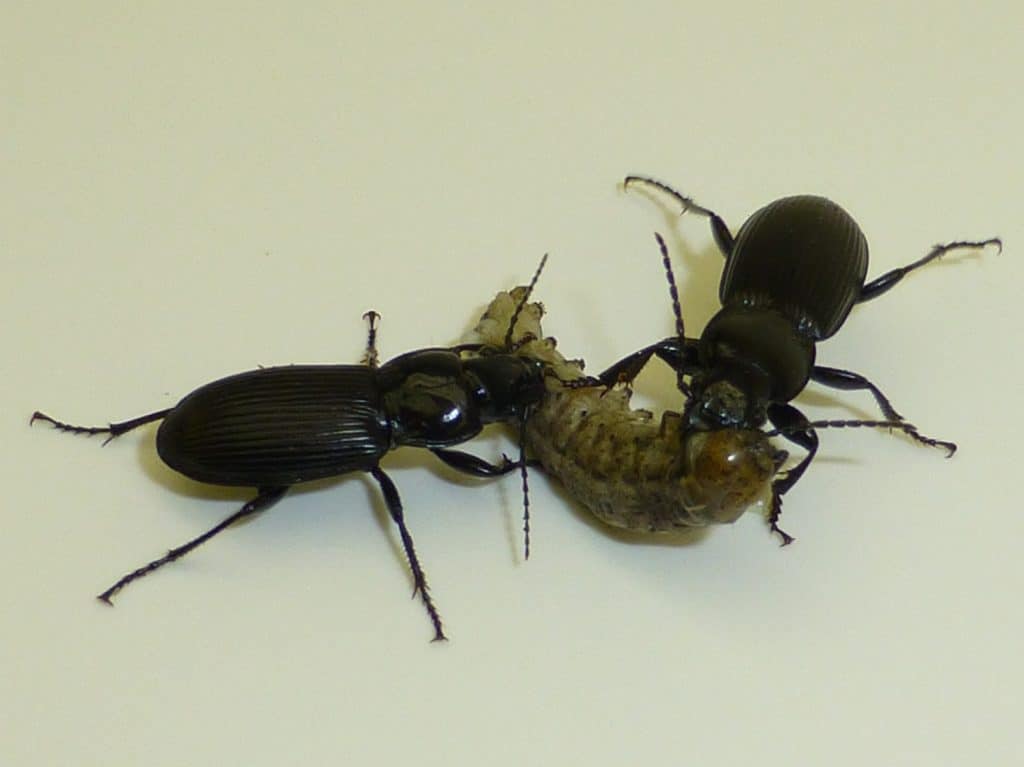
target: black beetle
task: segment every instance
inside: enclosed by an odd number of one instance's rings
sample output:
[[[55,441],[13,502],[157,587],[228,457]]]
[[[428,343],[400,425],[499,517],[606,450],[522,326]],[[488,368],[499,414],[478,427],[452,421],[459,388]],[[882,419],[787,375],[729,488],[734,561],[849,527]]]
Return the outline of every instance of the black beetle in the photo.
[[[36,411],[30,421],[43,420],[62,430],[85,434],[109,434],[107,441],[147,423],[161,420],[156,439],[157,453],[169,467],[197,481],[211,484],[259,488],[256,497],[212,529],[125,576],[97,597],[105,602],[129,583],[181,557],[241,519],[269,508],[295,484],[358,471],[370,473],[380,485],[389,513],[398,528],[415,586],[432,621],[437,641],[445,638],[440,618],[433,603],[407,527],[397,487],[378,463],[387,452],[399,446],[424,447],[457,470],[479,477],[498,476],[525,467],[521,449],[520,461],[495,465],[470,454],[446,448],[472,439],[490,422],[523,423],[544,394],[544,367],[540,362],[492,349],[474,349],[481,356],[462,358],[463,347],[426,349],[410,352],[376,367],[376,312],[369,312],[370,330],[364,365],[301,365],[263,368],[224,378],[198,388],[173,407],[103,427],[76,427]]]
[[[824,197],[803,195],[776,200],[752,214],[734,237],[722,218],[658,180],[630,175],[623,184],[644,183],[671,195],[684,209],[710,219],[714,239],[726,260],[718,294],[723,307],[710,321],[699,339],[685,338],[677,297],[673,294],[678,334],[651,345],[619,361],[598,377],[606,385],[631,381],[654,354],[676,370],[680,389],[688,396],[684,414],[689,429],[758,428],[769,420],[783,436],[807,450],[807,456],[772,485],[771,526],[787,544],[793,539],[778,527],[783,495],[800,479],[819,447],[814,426],[790,403],[811,380],[835,389],[870,391],[887,421],[900,422],[904,420],[878,388],[859,373],[815,364],[816,343],[835,335],[855,304],[871,300],[888,291],[910,272],[954,249],[1002,244],[998,237],[982,241],[960,241],[934,247],[926,256],[866,283],[868,244],[859,226],[843,208]],[[924,437],[913,427],[901,429],[918,442],[955,452],[956,444]]]

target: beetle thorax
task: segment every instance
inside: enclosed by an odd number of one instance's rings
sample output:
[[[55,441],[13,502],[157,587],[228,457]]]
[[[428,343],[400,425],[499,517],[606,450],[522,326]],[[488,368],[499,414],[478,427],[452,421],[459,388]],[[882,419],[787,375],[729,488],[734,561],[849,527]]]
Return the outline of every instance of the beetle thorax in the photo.
[[[707,372],[694,377],[693,387],[698,407],[719,426],[757,426],[764,422],[766,406],[772,402],[787,402],[804,388],[814,363],[815,349],[813,342],[799,331],[790,318],[774,308],[735,304],[724,307],[712,318],[701,337],[700,348],[701,368]]]

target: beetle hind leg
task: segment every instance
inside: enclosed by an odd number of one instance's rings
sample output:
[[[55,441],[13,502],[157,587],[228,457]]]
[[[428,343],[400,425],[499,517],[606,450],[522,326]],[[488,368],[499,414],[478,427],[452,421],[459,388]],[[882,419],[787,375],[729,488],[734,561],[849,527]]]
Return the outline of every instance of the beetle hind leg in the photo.
[[[904,422],[904,417],[896,411],[887,397],[874,384],[864,377],[851,371],[821,366],[814,366],[810,378],[814,381],[828,387],[846,391],[865,390],[871,393],[882,412],[888,420]],[[936,439],[920,434],[915,426],[907,424],[907,428],[901,429],[909,437],[920,444],[945,450],[951,457],[958,447],[953,442]]]
[[[442,622],[431,597],[425,575],[416,554],[412,538],[405,523],[402,503],[396,486],[387,474],[377,466],[368,470],[381,487],[389,513],[398,528],[404,549],[413,577],[414,584],[413,597],[418,593],[421,599],[435,630],[435,635],[432,641],[442,641],[447,639],[443,631]]]
[[[862,287],[856,303],[862,303],[882,295],[897,284],[909,273],[954,250],[983,248],[994,244],[1002,252],[1002,241],[998,238],[992,238],[982,241],[957,241],[935,246],[930,252],[923,257],[903,267],[897,268],[885,273]]]
[[[30,425],[38,420],[49,423],[56,429],[75,434],[84,434],[90,436],[97,434],[109,434],[108,438],[102,443],[105,445],[116,437],[145,424],[162,419],[170,412],[172,407],[125,421],[116,423],[111,423],[105,427],[87,427],[74,425],[59,421],[40,411],[35,411],[30,420]]]
[[[113,596],[130,583],[182,557],[200,545],[243,518],[264,510],[278,501],[287,492],[287,487],[277,487],[273,488],[260,488],[257,497],[247,503],[237,512],[233,514],[211,529],[183,545],[170,550],[167,554],[125,575],[105,591],[98,595],[98,599],[111,606]]]

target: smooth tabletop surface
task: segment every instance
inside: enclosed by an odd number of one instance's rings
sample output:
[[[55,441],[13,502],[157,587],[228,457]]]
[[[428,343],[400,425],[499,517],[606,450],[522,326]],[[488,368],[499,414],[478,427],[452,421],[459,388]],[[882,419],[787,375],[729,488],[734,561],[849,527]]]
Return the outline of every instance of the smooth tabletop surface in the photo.
[[[4,499],[0,543],[0,722],[3,765],[644,765],[1002,765],[1019,759],[1024,518],[1019,509],[1024,257],[1020,9],[1007,3],[932,4],[926,15],[880,3],[655,3],[603,8],[532,2],[491,9],[441,4],[310,3],[298,8],[225,4],[17,6],[2,13],[0,232]],[[797,542],[781,549],[758,514],[687,539],[633,538],[606,530],[540,472],[531,473],[532,557],[522,561],[519,480],[463,481],[424,451],[400,450],[386,459],[451,642],[433,643],[377,485],[359,474],[296,489],[274,508],[121,593],[113,610],[92,598],[123,574],[213,526],[253,495],[189,483],[158,462],[150,426],[107,444],[27,424],[36,408],[75,423],[103,424],[166,408],[205,381],[268,364],[358,362],[365,346],[364,311],[379,311],[381,356],[458,341],[496,292],[527,281],[544,253],[551,254],[535,295],[549,310],[543,328],[593,372],[674,330],[655,232],[665,235],[678,279],[687,332],[696,336],[717,307],[722,262],[706,221],[619,184],[630,172],[660,177],[719,213],[735,231],[756,208],[787,194],[820,194],[841,203],[859,221],[871,246],[869,277],[915,260],[937,242],[1002,236],[1005,250],[947,257],[854,311],[838,334],[818,347],[818,362],[866,374],[922,432],[960,444],[954,459],[882,432],[822,430],[820,456],[786,500],[783,524]],[[810,387],[796,403],[815,418],[876,418],[869,395]],[[638,383],[638,399],[657,409],[681,407],[671,372],[654,362]],[[467,447],[485,458],[515,449],[505,436],[490,433]]]

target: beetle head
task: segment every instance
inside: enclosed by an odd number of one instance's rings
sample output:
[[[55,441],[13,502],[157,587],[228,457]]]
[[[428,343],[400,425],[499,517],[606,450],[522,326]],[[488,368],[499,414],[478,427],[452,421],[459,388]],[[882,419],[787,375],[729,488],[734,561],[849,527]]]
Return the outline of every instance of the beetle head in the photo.
[[[689,423],[692,427],[703,430],[747,428],[755,428],[765,423],[768,389],[766,379],[757,370],[728,365],[723,365],[706,374],[697,374],[691,383],[692,397],[686,409]]]
[[[473,380],[473,397],[480,411],[481,418],[484,423],[513,420],[522,417],[528,408],[539,403],[546,390],[544,380],[544,365],[536,360],[509,354],[494,354],[471,359],[465,361],[466,370]]]
[[[726,306],[710,321],[701,337],[699,349],[700,369],[692,378],[693,397],[687,410],[696,428],[757,428],[765,422],[767,406],[773,402],[788,402],[804,388],[814,363],[815,349],[813,342],[801,335],[796,323],[788,316],[772,307],[743,303]]]

